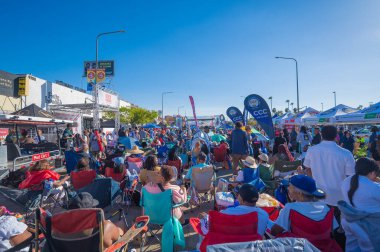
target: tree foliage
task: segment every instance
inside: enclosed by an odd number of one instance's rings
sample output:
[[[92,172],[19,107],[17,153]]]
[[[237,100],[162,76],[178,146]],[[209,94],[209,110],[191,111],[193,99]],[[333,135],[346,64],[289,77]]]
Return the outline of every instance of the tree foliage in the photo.
[[[154,122],[154,121],[158,116],[158,112],[145,109],[137,107],[122,107],[118,110],[120,111],[120,122],[126,124],[124,123],[133,124],[144,124]],[[111,112],[108,112],[103,115],[103,117],[109,119],[113,119],[115,118],[115,114]]]

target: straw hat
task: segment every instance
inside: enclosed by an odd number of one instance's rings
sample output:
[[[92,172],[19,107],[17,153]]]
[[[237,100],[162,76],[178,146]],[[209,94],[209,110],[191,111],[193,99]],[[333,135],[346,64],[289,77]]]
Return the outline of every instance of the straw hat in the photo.
[[[268,155],[267,155],[263,153],[262,153],[257,157],[260,159],[265,162],[268,162],[269,160]]]
[[[145,152],[141,150],[137,147],[139,146],[134,145],[132,149],[127,151],[128,153],[133,154],[141,154]]]
[[[254,158],[250,156],[249,156],[244,160],[242,161],[245,166],[251,168],[257,168],[256,162]]]

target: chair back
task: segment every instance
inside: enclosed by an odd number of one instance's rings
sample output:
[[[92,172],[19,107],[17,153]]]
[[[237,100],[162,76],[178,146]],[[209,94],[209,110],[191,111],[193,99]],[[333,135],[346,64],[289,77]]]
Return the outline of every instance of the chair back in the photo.
[[[123,172],[119,173],[114,173],[114,168],[108,167],[106,167],[105,172],[105,176],[108,177],[109,177],[118,182],[121,182],[125,177],[126,171],[124,168]]]
[[[220,147],[215,147],[214,150],[214,158],[216,162],[222,162],[226,160],[227,149],[226,148],[222,148],[219,146]]]
[[[78,172],[72,171],[70,175],[71,179],[71,182],[75,190],[78,190],[92,183],[96,177],[96,172],[93,170],[88,170],[84,171],[76,171]]]
[[[142,193],[140,205],[144,210],[144,215],[148,215],[150,219],[150,223],[155,224],[162,225],[168,221],[172,216],[172,190],[166,190],[163,192],[156,194],[149,193],[145,188],[142,188]]]
[[[134,174],[134,169],[138,175],[139,174],[142,167],[143,167],[143,163],[142,159],[138,158],[132,158],[128,157],[127,159],[128,165],[128,169],[131,174]]]
[[[193,168],[192,173],[192,181],[196,190],[199,192],[205,192],[209,190],[210,190],[214,176],[214,170],[212,166],[205,166],[207,167],[197,168]]]
[[[244,183],[248,183],[253,181],[254,180],[259,178],[259,173],[257,168],[250,168],[245,167],[242,171],[243,171]]]
[[[38,229],[42,231],[46,239],[46,245],[49,251],[53,252],[58,251],[62,252],[71,251],[69,252],[103,251],[103,228],[104,214],[102,209],[95,208],[83,209],[77,209],[64,212],[51,216],[50,213],[44,211],[43,209],[39,208],[36,215],[37,225]]]
[[[301,160],[293,161],[294,162],[278,160],[274,162],[274,170],[280,171],[281,173],[293,171],[297,170],[298,166],[300,166],[302,165],[302,161]]]
[[[240,215],[229,215],[225,214],[215,211],[209,211],[209,231],[202,242],[200,248],[201,252],[206,251],[206,247],[209,245],[225,243],[240,242],[244,242],[257,240],[261,240],[263,238],[257,233],[258,223],[258,216],[257,212],[253,212],[248,214]]]
[[[289,219],[290,217],[290,233],[296,237],[304,238],[311,242],[315,246],[322,251],[339,251],[339,245],[332,239],[333,225],[334,214],[334,210],[335,209],[331,208],[323,220],[317,221],[311,219],[305,216],[294,210],[290,210]],[[334,250],[330,250],[330,248],[334,248]]]
[[[309,218],[294,210],[290,210],[290,228],[292,233],[300,237],[305,238],[309,240],[322,239],[330,239],[331,237],[332,228],[334,215],[333,214],[333,208],[331,208],[324,219],[319,221],[316,221]]]

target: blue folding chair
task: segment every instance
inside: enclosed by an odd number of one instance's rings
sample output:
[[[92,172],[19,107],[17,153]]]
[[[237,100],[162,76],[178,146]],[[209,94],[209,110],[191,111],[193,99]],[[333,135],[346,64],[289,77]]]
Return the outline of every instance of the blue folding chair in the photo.
[[[148,232],[159,241],[157,234],[162,227],[162,232],[161,251],[166,252],[171,252],[174,250],[174,246],[178,245],[185,248],[185,241],[182,226],[179,221],[173,216],[172,211],[173,208],[178,207],[186,203],[186,202],[180,204],[174,205],[172,198],[172,190],[166,190],[160,193],[156,194],[149,193],[145,188],[142,188],[141,200],[140,204],[144,211],[144,215],[149,216],[150,220],[149,228]],[[143,251],[143,247],[146,239],[146,234],[142,241],[140,251]],[[153,226],[158,227],[154,233],[153,230]]]

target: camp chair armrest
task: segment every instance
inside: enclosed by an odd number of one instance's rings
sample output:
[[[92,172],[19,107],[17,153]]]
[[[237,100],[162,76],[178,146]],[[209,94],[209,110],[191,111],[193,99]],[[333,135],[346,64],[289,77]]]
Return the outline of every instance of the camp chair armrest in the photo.
[[[190,194],[189,197],[188,195],[186,201],[184,201],[184,202],[173,205],[172,208],[176,208],[184,205],[188,203],[189,203],[189,202],[191,198]]]

